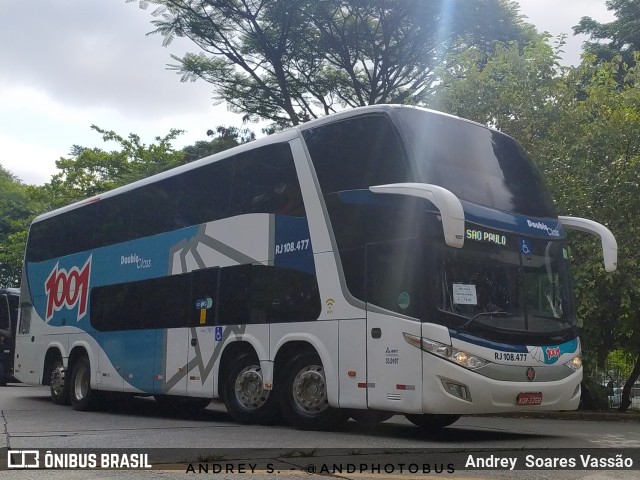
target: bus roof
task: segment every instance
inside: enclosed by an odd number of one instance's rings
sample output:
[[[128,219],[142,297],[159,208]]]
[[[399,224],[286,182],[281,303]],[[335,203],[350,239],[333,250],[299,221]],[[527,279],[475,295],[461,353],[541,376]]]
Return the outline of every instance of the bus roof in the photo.
[[[298,137],[300,132],[309,129],[349,118],[375,113],[414,109],[471,123],[489,129],[484,125],[456,116],[421,107],[391,104],[381,104],[354,108],[331,114],[282,131],[229,149],[163,172],[145,178],[100,194],[39,215],[31,223],[35,223],[90,204],[157,182],[223,159],[262,146],[282,142],[287,142]]]

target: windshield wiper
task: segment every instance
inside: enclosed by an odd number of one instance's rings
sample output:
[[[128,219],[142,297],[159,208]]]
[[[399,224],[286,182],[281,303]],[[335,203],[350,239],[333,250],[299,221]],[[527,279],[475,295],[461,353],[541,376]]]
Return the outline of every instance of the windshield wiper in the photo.
[[[465,323],[458,328],[465,329],[477,319],[484,316],[501,316],[505,317],[516,316],[516,314],[512,313],[502,310],[497,311],[481,312],[477,314]]]

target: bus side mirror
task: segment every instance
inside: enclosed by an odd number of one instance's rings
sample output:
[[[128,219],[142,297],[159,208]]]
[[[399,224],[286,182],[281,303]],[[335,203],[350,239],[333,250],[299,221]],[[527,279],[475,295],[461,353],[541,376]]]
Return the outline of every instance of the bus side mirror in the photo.
[[[462,248],[464,244],[465,218],[464,210],[458,197],[450,191],[437,185],[417,183],[398,183],[385,185],[373,186],[368,188],[372,193],[387,194],[394,194],[412,196],[426,199],[435,205],[440,212],[444,234],[444,238],[447,245],[456,248]]]
[[[8,298],[6,294],[0,296],[0,335],[6,338],[11,337],[11,321],[10,308]]]
[[[615,271],[617,267],[617,242],[615,237],[609,229],[603,225],[594,221],[577,217],[563,216],[558,216],[559,220],[563,227],[592,234],[600,238],[602,245],[605,270],[611,272]]]

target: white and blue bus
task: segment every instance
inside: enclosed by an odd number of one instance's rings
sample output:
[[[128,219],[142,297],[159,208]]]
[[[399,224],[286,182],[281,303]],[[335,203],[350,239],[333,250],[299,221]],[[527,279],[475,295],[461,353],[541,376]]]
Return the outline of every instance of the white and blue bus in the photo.
[[[14,375],[24,383],[50,385],[52,401],[86,411],[102,391],[154,396],[160,403],[201,410],[213,399],[222,398],[232,418],[243,423],[269,423],[279,414],[299,429],[329,429],[351,417],[361,421],[380,421],[398,412],[425,429],[451,425],[461,414],[574,409],[579,405],[582,368],[565,228],[578,228],[601,237],[606,270],[615,270],[617,250],[614,236],[598,222],[558,215],[540,174],[513,138],[473,122],[421,108],[379,105],[338,113],[197,161],[38,217],[30,227],[25,259]]]

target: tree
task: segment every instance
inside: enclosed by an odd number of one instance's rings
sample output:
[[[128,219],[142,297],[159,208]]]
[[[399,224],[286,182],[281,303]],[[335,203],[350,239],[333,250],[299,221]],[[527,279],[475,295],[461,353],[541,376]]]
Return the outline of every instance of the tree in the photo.
[[[513,45],[504,45],[497,48],[496,54],[487,56],[472,50],[457,55],[450,61],[458,67],[444,76],[433,102],[449,112],[495,126],[514,137],[525,146],[543,172],[560,213],[591,218],[607,225],[617,237],[619,251],[618,271],[613,274],[605,274],[601,265],[601,250],[595,238],[581,233],[570,233],[580,329],[587,368],[603,364],[609,352],[618,347],[638,358],[623,391],[622,409],[628,408],[628,394],[640,371],[640,280],[637,274],[640,257],[636,244],[640,234],[637,213],[640,209],[640,85],[637,67],[628,67],[620,57],[597,65],[594,56],[587,57],[579,68],[562,68],[557,63],[557,52],[544,41],[521,51]]]
[[[435,70],[444,60],[447,52],[474,44],[490,50],[494,40],[518,40],[522,45],[536,35],[533,28],[523,23],[516,4],[505,0],[447,0],[435,2],[418,0],[242,0],[141,0],[140,8],[156,5],[153,34],[162,34],[165,46],[176,36],[190,38],[202,51],[188,54],[181,58],[173,57],[178,63],[171,66],[186,80],[202,79],[214,85],[215,99],[227,102],[232,110],[244,114],[247,120],[269,119],[278,127],[294,125],[341,108],[383,103],[422,103],[437,80]]]
[[[149,145],[143,144],[139,136],[131,133],[126,139],[112,131],[106,131],[92,124],[92,129],[101,134],[104,142],[115,142],[120,146],[119,150],[106,151],[99,148],[90,148],[74,145],[71,150],[71,157],[57,159],[56,166],[60,172],[55,174],[49,182],[38,189],[35,193],[46,211],[66,205],[82,199],[97,195],[112,189],[169,169],[181,165],[185,154],[170,145],[183,131],[172,129],[166,136],[155,138],[156,142]]]
[[[640,0],[607,0],[606,5],[608,10],[615,12],[616,19],[608,23],[601,23],[590,17],[582,17],[578,25],[573,27],[574,34],[586,34],[590,36],[591,41],[585,42],[584,47],[585,51],[595,55],[600,60],[610,61],[617,55],[622,55],[623,60],[628,63],[633,62],[633,51],[640,51]]]
[[[202,140],[198,141],[194,144],[183,148],[182,151],[185,156],[183,162],[188,163],[248,142],[256,139],[255,133],[247,129],[240,129],[236,127],[229,127],[219,126],[212,130],[207,130],[207,136],[212,137],[210,141]]]
[[[22,264],[22,256],[24,249],[24,242],[28,225],[34,214],[33,207],[29,200],[28,187],[0,165],[0,286],[19,286]]]

